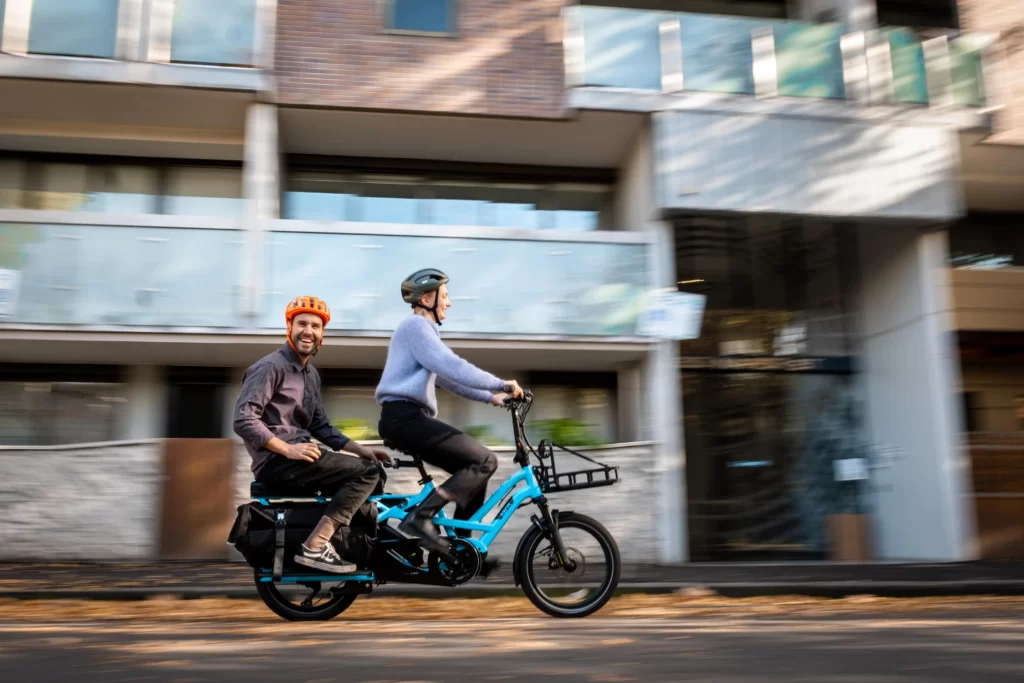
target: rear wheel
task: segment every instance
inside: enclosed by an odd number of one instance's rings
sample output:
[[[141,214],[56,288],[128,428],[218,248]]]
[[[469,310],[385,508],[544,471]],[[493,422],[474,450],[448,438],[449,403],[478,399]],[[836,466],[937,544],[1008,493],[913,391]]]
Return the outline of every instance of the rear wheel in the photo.
[[[357,592],[344,590],[343,582],[332,583],[325,587],[322,581],[313,581],[302,583],[279,583],[262,581],[258,570],[254,577],[258,594],[265,604],[276,614],[287,620],[294,621],[324,621],[336,617],[348,608],[359,597]]]
[[[566,552],[565,563],[558,563],[550,537],[534,525],[524,536],[514,562],[525,594],[534,605],[551,616],[566,618],[578,618],[588,616],[602,608],[611,597],[618,584],[621,569],[619,551],[613,537],[599,522],[585,515],[568,512],[559,514],[558,523],[559,534]]]

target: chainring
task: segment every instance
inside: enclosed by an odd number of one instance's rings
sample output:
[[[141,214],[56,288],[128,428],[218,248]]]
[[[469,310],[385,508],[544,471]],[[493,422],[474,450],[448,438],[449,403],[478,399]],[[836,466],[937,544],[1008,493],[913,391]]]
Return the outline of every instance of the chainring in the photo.
[[[434,552],[430,553],[428,563],[431,572],[435,572],[454,584],[458,585],[466,582],[477,576],[483,564],[483,560],[481,554],[473,544],[463,539],[459,539],[452,542],[449,553],[459,560],[459,566],[450,567],[448,562]]]

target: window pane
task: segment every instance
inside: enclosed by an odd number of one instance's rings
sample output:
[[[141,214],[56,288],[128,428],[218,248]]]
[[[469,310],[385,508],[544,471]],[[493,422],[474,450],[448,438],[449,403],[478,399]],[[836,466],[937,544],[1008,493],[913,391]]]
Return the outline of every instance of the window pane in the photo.
[[[256,12],[256,0],[177,0],[175,9],[171,48],[171,61],[182,62],[248,66],[254,63]]]
[[[450,0],[393,0],[392,28],[398,30],[433,32],[453,32],[452,4]]]
[[[682,66],[686,90],[754,95],[752,43],[751,38],[753,29],[767,25],[763,20],[732,17],[687,14],[680,17],[680,25],[682,44]]]
[[[28,224],[24,225],[0,225],[0,257],[16,264],[22,275],[9,310],[11,320],[19,323],[136,326],[166,326],[225,327],[237,325],[234,312],[242,250],[242,232],[233,230],[206,230],[182,228],[151,228]]]
[[[5,4],[6,0],[0,0],[0,38],[2,38],[5,12]]]
[[[350,214],[349,220],[368,222],[414,224],[420,222],[418,218],[418,205],[420,200],[409,198],[383,197],[356,197],[355,202],[355,211]]]
[[[62,382],[0,382],[0,444],[38,446],[77,443],[91,443],[111,441],[116,438],[116,426],[127,405],[123,386],[119,384]]]
[[[153,213],[157,212],[158,173],[155,169],[129,166],[99,166],[90,171],[88,200],[83,211],[127,214],[134,213]]]
[[[775,42],[779,95],[797,97],[841,99],[845,97],[845,88],[840,40],[844,30],[842,26],[834,24],[811,24],[795,22],[778,22],[773,25]]]
[[[339,221],[344,220],[346,200],[352,195],[318,192],[299,192],[294,191],[286,193],[285,201],[284,216],[287,219],[304,220],[322,220]]]
[[[230,168],[178,167],[169,171],[167,195],[163,212],[172,215],[241,216],[243,210],[241,169]]]
[[[33,0],[29,44],[29,53],[114,58],[118,23],[118,0]]]
[[[393,182],[381,181],[369,181],[350,184],[354,195],[348,203],[346,209],[346,221],[414,224],[422,222],[421,211],[421,200],[416,197],[418,186],[408,180],[397,180]]]
[[[497,203],[493,204],[495,217],[493,225],[500,227],[517,227],[535,229],[539,227],[538,219],[539,215],[534,204],[517,204]]]
[[[0,208],[25,208],[24,185],[24,175],[25,163],[20,161],[0,161]]]
[[[40,164],[40,183],[38,189],[28,193],[30,208],[41,210],[72,211],[84,211],[88,202],[87,189],[88,166],[81,164]]]
[[[555,229],[574,230],[593,230],[597,229],[598,223],[598,213],[595,211],[560,210],[554,213],[555,223]]]
[[[321,173],[300,173],[290,176],[283,209],[283,215],[286,219],[307,220],[321,220],[340,221],[345,220],[345,212],[347,200],[351,196],[347,191],[346,184],[339,177]]]
[[[486,202],[469,199],[429,199],[430,222],[439,225],[482,225],[481,213]]]

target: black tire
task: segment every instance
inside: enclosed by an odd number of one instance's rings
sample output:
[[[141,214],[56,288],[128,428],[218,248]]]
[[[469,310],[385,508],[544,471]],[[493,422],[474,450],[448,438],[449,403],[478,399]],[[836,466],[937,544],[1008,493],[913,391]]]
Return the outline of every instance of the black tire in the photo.
[[[333,595],[327,600],[319,605],[308,607],[297,605],[281,594],[276,583],[262,581],[258,571],[255,575],[256,589],[263,602],[276,614],[284,619],[291,621],[324,621],[332,619],[346,610],[358,598],[358,593],[353,592]]]
[[[620,554],[614,538],[599,522],[586,515],[570,512],[563,512],[558,515],[559,529],[578,529],[591,535],[599,544],[604,556],[604,572],[596,591],[585,600],[571,606],[558,603],[545,594],[535,575],[533,561],[547,539],[544,533],[535,526],[531,526],[520,542],[518,551],[514,559],[516,574],[528,599],[540,610],[551,616],[562,618],[581,618],[591,615],[603,607],[613,595],[619,581],[621,570]]]

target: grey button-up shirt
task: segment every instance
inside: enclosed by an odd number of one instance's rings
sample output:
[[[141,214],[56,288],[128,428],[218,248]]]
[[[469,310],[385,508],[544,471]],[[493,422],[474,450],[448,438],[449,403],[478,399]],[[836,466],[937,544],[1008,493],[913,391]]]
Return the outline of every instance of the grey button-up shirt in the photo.
[[[308,364],[304,365],[291,347],[286,344],[278,350],[266,356],[248,368],[244,376],[242,389],[235,406],[233,426],[236,434],[242,438],[252,459],[252,470],[255,474],[271,458],[282,457],[263,447],[271,438],[276,437],[289,444],[308,442],[314,438],[335,450],[340,450],[350,440],[330,423],[322,402],[320,377],[315,368]]]

